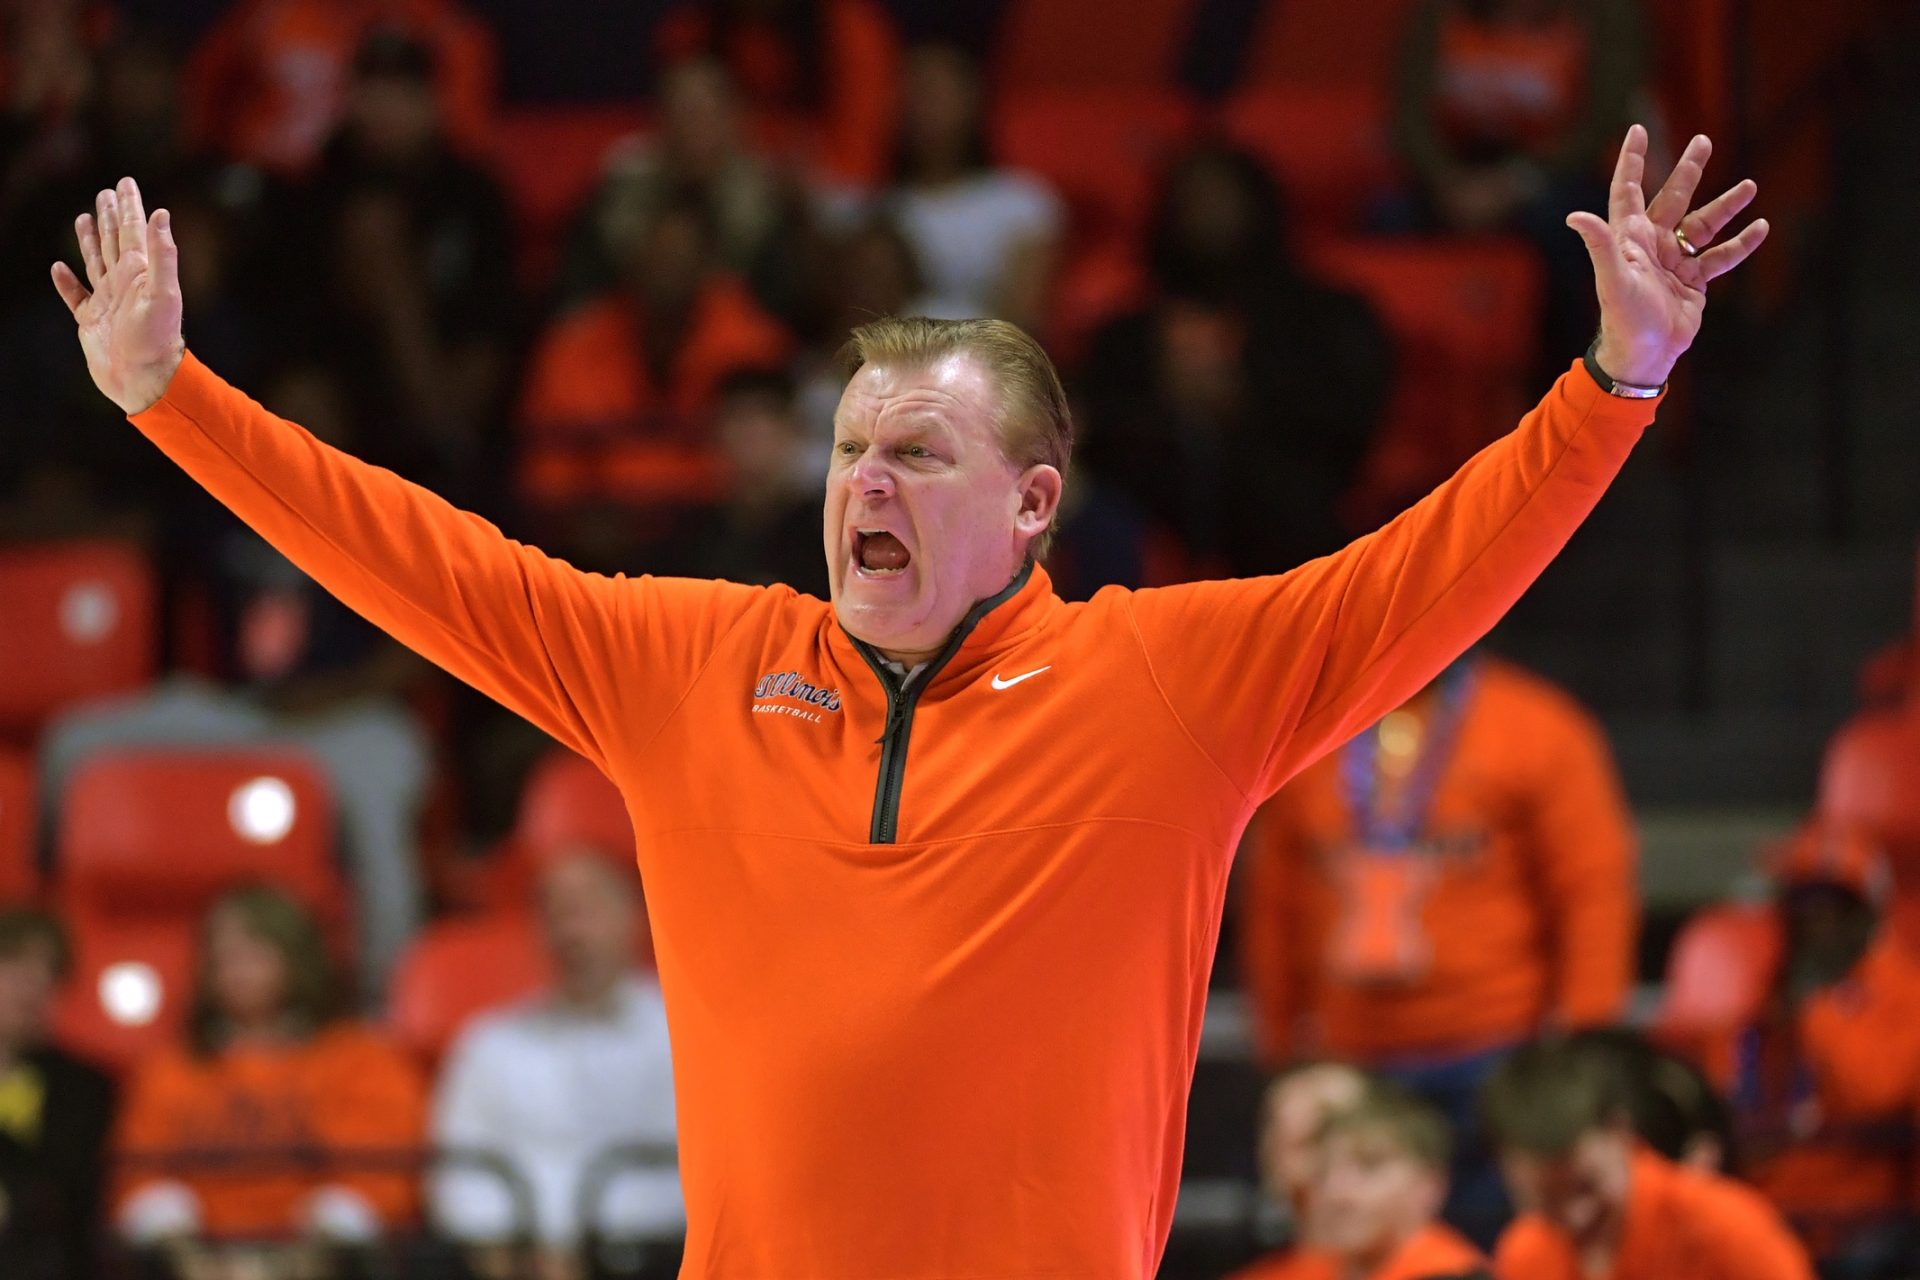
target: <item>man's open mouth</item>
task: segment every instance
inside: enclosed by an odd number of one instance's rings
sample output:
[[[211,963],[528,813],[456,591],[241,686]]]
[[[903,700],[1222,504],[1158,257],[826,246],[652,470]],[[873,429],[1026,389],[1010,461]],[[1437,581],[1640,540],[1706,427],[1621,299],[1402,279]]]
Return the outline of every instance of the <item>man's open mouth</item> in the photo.
[[[911,554],[900,539],[890,531],[876,528],[856,528],[853,533],[852,546],[854,563],[864,573],[874,576],[889,576],[904,571],[912,559]]]

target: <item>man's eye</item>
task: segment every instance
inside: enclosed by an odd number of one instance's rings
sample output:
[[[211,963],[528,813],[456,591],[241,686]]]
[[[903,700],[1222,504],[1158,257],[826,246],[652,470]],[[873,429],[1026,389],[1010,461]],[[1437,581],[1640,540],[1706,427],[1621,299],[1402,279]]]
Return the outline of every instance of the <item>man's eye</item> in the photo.
[[[857,451],[857,447],[853,442],[847,441],[842,441],[835,445],[835,452],[841,456],[846,457],[853,456]]]
[[[924,458],[932,456],[930,452],[925,446],[917,445],[912,445],[903,450],[906,456],[917,458]]]

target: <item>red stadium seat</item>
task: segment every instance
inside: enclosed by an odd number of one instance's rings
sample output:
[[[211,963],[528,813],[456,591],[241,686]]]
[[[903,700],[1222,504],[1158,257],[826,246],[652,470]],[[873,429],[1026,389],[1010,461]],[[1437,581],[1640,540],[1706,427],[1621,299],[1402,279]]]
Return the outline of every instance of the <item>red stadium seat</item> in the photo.
[[[1734,0],[1666,0],[1644,8],[1654,53],[1656,90],[1678,141],[1701,131],[1727,144],[1738,141],[1730,136],[1734,110],[1733,67],[1737,38]]]
[[[562,749],[548,754],[530,773],[523,791],[515,826],[515,837],[537,856],[573,844],[588,844],[615,850],[633,851],[635,839],[624,800],[616,786],[595,766],[574,752]]]
[[[550,966],[534,919],[526,912],[502,912],[435,922],[417,934],[397,964],[388,997],[388,1025],[393,1035],[428,1063],[436,1063],[472,1016],[528,997],[550,982]]]
[[[186,1023],[190,1004],[196,932],[173,924],[108,925],[81,921],[74,928],[75,962],[72,974],[56,1002],[53,1014],[53,1032],[61,1044],[114,1070],[124,1070],[149,1051],[174,1042]]]
[[[998,158],[1010,167],[1031,171],[1049,180],[1068,203],[1077,236],[1082,242],[1137,233],[1146,223],[1160,169],[1194,126],[1195,114],[1190,104],[1172,92],[1146,89],[1084,89],[1033,88],[1001,94],[992,120]]]
[[[1197,0],[1129,0],[1123,11],[1098,0],[1021,0],[1010,9],[1002,25],[993,67],[997,84],[1010,88],[1061,87],[1162,86],[1171,82]]]
[[[1260,157],[1275,173],[1300,226],[1324,230],[1347,230],[1361,222],[1368,204],[1390,187],[1397,167],[1389,135],[1389,99],[1375,87],[1364,84],[1272,83],[1255,85],[1224,105],[1219,124],[1229,137]]]
[[[90,759],[76,771],[62,798],[56,861],[57,896],[63,906],[82,919],[196,925],[217,895],[242,882],[266,882],[285,888],[337,929],[345,914],[345,897],[335,864],[332,798],[323,776],[303,755],[283,749],[227,749],[223,750],[147,750],[111,753]]]
[[[71,702],[137,688],[152,678],[155,646],[155,592],[150,569],[139,552],[126,544],[108,541],[78,541],[0,550],[0,734],[29,738],[47,718]]]
[[[1256,84],[1337,84],[1385,90],[1394,74],[1399,44],[1416,0],[1343,0],[1339,3],[1288,0],[1266,5],[1266,16],[1254,33],[1247,65],[1247,81]]]
[[[1860,829],[1876,837],[1888,852],[1897,882],[1920,884],[1920,714],[1905,706],[1865,712],[1845,724],[1829,741],[1819,781],[1817,809],[1822,820]]]
[[[1524,408],[1524,375],[1534,359],[1544,284],[1538,257],[1525,245],[1500,239],[1446,240],[1337,240],[1309,248],[1307,258],[1319,275],[1368,297],[1396,341],[1396,383],[1383,425],[1357,491],[1348,498],[1348,517],[1359,527],[1371,527],[1430,490],[1482,446],[1513,428]]]
[[[1754,1020],[1764,1006],[1784,946],[1775,915],[1765,904],[1722,904],[1707,908],[1690,919],[1676,938],[1668,961],[1663,1002],[1653,1022],[1654,1037],[1679,1050],[1694,1049]]]
[[[568,749],[555,749],[532,769],[523,788],[514,828],[490,858],[491,866],[480,876],[476,894],[481,906],[505,910],[520,910],[531,900],[535,867],[542,858],[573,845],[587,845],[617,853],[631,861],[636,840],[619,790],[591,763]]]
[[[0,749],[0,903],[16,903],[33,899],[39,887],[36,841],[36,787],[31,758],[23,753]]]
[[[496,123],[493,162],[515,212],[524,269],[531,282],[544,281],[554,265],[567,224],[599,182],[611,149],[623,138],[644,131],[650,121],[646,109],[636,103],[593,106],[553,106],[504,111]]]

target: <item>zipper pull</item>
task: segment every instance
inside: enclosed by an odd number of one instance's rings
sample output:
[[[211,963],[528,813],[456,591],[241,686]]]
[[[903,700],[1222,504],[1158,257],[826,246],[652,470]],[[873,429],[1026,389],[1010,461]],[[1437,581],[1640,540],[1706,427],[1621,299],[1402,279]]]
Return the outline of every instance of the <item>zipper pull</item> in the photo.
[[[877,745],[883,745],[904,719],[905,705],[906,700],[904,696],[889,693],[888,710],[881,737],[875,740]]]

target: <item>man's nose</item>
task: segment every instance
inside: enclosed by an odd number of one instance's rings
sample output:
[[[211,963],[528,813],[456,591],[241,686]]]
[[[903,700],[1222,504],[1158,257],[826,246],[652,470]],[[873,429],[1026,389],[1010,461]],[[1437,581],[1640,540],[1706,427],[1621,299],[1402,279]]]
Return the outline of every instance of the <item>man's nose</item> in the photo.
[[[849,480],[855,492],[865,497],[890,497],[894,491],[894,478],[884,459],[870,450],[861,456],[851,468]]]

